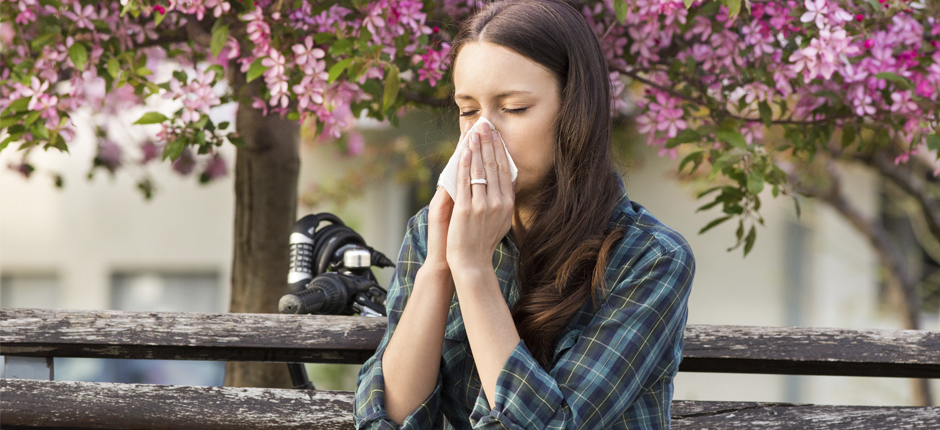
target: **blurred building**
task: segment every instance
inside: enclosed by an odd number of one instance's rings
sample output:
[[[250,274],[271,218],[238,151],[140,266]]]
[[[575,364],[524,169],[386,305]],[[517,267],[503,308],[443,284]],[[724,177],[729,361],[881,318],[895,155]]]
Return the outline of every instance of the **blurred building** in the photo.
[[[91,130],[83,130],[71,146],[71,155],[36,151],[29,157],[39,170],[28,180],[4,166],[19,161],[19,154],[9,148],[0,155],[0,303],[4,307],[220,312],[227,311],[232,247],[233,175],[203,187],[192,177],[181,177],[164,165],[150,168],[159,192],[147,202],[135,188],[133,168],[111,176],[101,171],[91,181],[85,180],[96,148]],[[797,219],[789,198],[773,199],[767,191],[762,212],[766,222],[749,257],[743,259],[740,251],[726,252],[734,242],[734,227],[729,223],[700,236],[697,231],[716,216],[717,211],[696,213],[695,190],[674,180],[675,162],[641,146],[625,176],[629,196],[686,237],[695,252],[697,270],[689,307],[689,324],[866,328],[900,328],[900,320],[883,302],[876,260],[865,240],[826,206],[803,200],[803,216]],[[909,405],[911,384],[904,379],[680,373],[676,380],[675,399],[800,402],[826,404]],[[364,236],[367,242],[395,260],[408,222],[415,210],[413,190],[389,180],[366,190],[363,197],[341,206],[299,207],[298,216],[324,211],[333,212]],[[63,359],[56,364],[57,379],[215,385],[222,383],[222,363]],[[307,184],[339,178],[349,169],[364,168],[357,159],[341,155],[335,145],[303,145],[300,190]],[[845,170],[845,184],[850,200],[872,217],[877,217],[881,206],[878,178],[865,171]],[[323,388],[354,388],[356,366],[315,367],[312,377],[325,381]],[[62,173],[66,187],[57,190],[45,171]],[[939,316],[925,312],[923,328],[937,330]],[[386,287],[393,270],[385,269],[376,274]],[[940,381],[934,381],[934,393],[940,393]]]

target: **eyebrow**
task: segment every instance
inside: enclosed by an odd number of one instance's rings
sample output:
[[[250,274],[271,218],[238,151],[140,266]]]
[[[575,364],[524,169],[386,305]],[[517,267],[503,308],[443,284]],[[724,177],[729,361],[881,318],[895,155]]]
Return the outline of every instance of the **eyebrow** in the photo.
[[[505,91],[500,93],[495,96],[496,99],[501,99],[512,95],[521,94],[532,94],[528,91],[518,90],[511,90]],[[455,100],[476,100],[472,96],[465,94],[456,94],[454,97]]]

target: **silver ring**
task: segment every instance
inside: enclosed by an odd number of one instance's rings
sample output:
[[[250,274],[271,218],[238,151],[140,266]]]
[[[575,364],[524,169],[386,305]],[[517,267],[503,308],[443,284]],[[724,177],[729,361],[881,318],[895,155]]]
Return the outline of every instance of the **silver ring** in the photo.
[[[471,185],[476,184],[481,184],[485,185],[487,184],[487,180],[485,179],[472,179],[470,182]]]

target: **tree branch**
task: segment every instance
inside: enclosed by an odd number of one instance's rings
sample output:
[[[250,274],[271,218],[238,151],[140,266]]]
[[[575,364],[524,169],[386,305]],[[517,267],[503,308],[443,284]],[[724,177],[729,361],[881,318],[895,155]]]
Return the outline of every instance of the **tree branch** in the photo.
[[[876,153],[864,160],[879,171],[883,175],[899,186],[904,191],[916,199],[919,204],[931,234],[940,241],[940,201],[927,187],[926,183],[911,172],[893,164],[883,153]]]
[[[682,93],[671,88],[660,85],[640,76],[636,71],[628,71],[622,68],[614,68],[613,70],[630,77],[642,83],[674,96],[691,102],[703,107],[712,108],[704,101]],[[772,124],[785,125],[809,125],[829,123],[837,119],[847,118],[851,115],[844,114],[813,120],[787,120],[779,119],[770,121]],[[727,110],[723,110],[723,116],[732,118],[748,122],[763,122],[762,118],[753,118],[743,117],[731,114]],[[694,80],[685,80],[692,83]]]
[[[842,189],[839,175],[832,160],[827,160],[827,176],[832,185],[826,190],[803,183],[797,178],[791,177],[790,182],[795,184],[796,190],[802,194],[816,197],[829,204],[866,238],[876,253],[882,266],[887,270],[893,282],[888,282],[888,286],[895,285],[902,299],[900,304],[903,322],[906,329],[919,329],[919,302],[916,290],[916,282],[911,276],[902,253],[890,238],[888,233],[882,225],[876,222],[868,220],[862,213],[847,200]]]

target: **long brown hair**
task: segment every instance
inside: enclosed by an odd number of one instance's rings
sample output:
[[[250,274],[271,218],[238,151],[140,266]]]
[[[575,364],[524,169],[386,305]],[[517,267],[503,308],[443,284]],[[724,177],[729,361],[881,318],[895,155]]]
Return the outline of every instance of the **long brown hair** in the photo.
[[[450,57],[453,65],[462,46],[469,42],[485,41],[505,47],[547,68],[557,78],[561,91],[561,107],[555,123],[554,167],[542,187],[532,198],[535,216],[522,239],[517,269],[520,297],[513,307],[512,314],[517,330],[536,360],[545,368],[551,366],[556,338],[590,297],[595,308],[605,288],[605,271],[611,248],[624,234],[622,229],[612,231],[607,224],[612,211],[621,195],[612,159],[610,108],[610,83],[606,61],[595,35],[577,9],[559,0],[507,0],[491,3],[463,24],[452,46]]]

